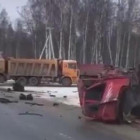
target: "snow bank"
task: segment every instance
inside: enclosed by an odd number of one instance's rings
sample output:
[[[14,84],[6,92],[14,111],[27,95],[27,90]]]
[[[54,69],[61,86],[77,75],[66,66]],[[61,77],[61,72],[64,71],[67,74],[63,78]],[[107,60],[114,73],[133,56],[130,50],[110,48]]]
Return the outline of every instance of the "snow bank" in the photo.
[[[34,97],[41,98],[55,102],[60,103],[71,105],[78,106],[80,106],[79,101],[78,92],[77,87],[56,87],[58,86],[51,87],[47,87],[41,86],[43,87],[25,87],[25,91],[27,91],[23,93],[25,94],[29,94],[30,93],[34,95]],[[0,88],[6,89],[11,88],[11,86],[13,82],[14,81],[7,81],[9,82],[5,84],[1,84]],[[66,96],[66,98],[63,97]],[[53,94],[53,98],[52,96]]]
[[[31,92],[35,92],[33,93],[37,95],[37,97],[46,99],[54,102],[66,104],[70,105],[79,106],[80,106],[79,101],[78,92],[77,87],[26,87],[25,90]]]

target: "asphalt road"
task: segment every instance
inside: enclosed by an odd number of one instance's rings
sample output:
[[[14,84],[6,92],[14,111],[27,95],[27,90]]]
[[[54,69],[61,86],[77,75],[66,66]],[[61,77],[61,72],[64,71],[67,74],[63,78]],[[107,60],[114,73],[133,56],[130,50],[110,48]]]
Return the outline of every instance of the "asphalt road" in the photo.
[[[140,137],[139,132],[133,128],[127,126],[109,125],[101,123],[89,121],[87,121],[83,118],[80,119],[79,116],[81,116],[80,109],[72,106],[61,105],[53,107],[52,103],[41,99],[37,99],[33,102],[42,103],[44,104],[44,106],[32,106],[27,104],[23,101],[18,102],[20,103],[4,104],[0,104],[0,140],[125,140],[134,139],[132,140],[139,139]],[[27,112],[30,113],[37,113],[35,114],[26,114]]]

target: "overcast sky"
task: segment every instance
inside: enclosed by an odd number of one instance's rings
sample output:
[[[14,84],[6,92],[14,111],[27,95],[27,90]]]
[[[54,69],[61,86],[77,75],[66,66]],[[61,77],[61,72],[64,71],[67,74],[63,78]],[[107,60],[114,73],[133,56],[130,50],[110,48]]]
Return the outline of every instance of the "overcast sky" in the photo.
[[[17,10],[18,6],[20,8],[22,6],[26,4],[27,0],[0,0],[0,8],[5,8],[8,13],[9,17],[10,17],[11,21],[15,21],[15,19],[19,17]]]

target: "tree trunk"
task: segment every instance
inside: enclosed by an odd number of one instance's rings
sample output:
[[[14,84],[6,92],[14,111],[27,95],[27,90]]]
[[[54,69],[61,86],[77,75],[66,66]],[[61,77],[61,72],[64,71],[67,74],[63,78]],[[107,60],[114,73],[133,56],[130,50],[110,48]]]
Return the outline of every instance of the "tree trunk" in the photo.
[[[117,36],[116,51],[115,66],[118,67],[119,65],[120,56],[120,52],[121,48],[120,49],[121,45],[121,35],[122,29],[121,31],[122,27],[121,28],[122,24],[121,26],[122,22],[120,21],[124,20],[122,18],[122,13],[123,15],[122,11],[123,5],[122,4],[122,0],[118,0],[118,6],[117,21],[118,21],[117,26]]]
[[[107,47],[108,46],[109,53],[111,65],[113,65],[113,60],[111,48],[111,26],[109,29],[108,38],[107,45],[108,43]]]
[[[55,57],[54,49],[52,36],[52,32],[50,32],[50,51],[51,55],[50,59],[54,59]]]
[[[19,41],[18,41],[16,46],[15,55],[16,58],[19,58]]]
[[[71,11],[70,24],[70,29],[69,36],[69,40],[68,53],[68,59],[71,59],[71,47],[72,35],[72,31],[73,17],[73,11],[71,6]]]
[[[98,38],[99,34],[98,36],[99,32],[98,34],[99,31],[96,25],[95,29],[96,27],[96,32],[95,39],[94,42],[93,40],[94,44],[92,48],[92,51],[93,55],[91,60],[93,61],[91,62],[97,63],[98,59],[98,53],[97,48],[99,40],[99,36]]]
[[[59,58],[62,59],[63,52],[62,49],[63,35],[63,30],[62,28],[63,24],[62,26],[63,20],[63,14],[61,10],[61,28],[60,35],[60,39],[59,52]]]
[[[62,46],[63,34],[62,29],[60,32],[60,40],[59,53],[59,58],[62,59]]]
[[[121,55],[120,62],[120,67],[124,67],[122,65],[123,61],[124,51],[125,44],[126,34],[125,32],[124,35],[122,45]]]
[[[129,65],[129,60],[130,48],[130,44],[131,34],[129,30],[128,39],[127,51],[126,56],[126,63],[125,68],[128,69]]]
[[[119,66],[120,52],[120,47],[121,37],[121,33],[120,24],[118,25],[117,36],[117,47],[116,52],[115,65],[117,68]]]
[[[34,47],[34,54],[35,60],[37,57],[37,49],[36,40],[37,38],[35,33]]]
[[[88,28],[89,14],[89,10],[88,10],[86,18],[85,27],[85,32],[83,46],[83,65],[86,61],[86,53],[87,39]]]
[[[96,59],[96,52],[97,44],[98,40],[96,35],[92,49],[91,59],[91,63],[95,62],[93,63],[95,63]]]
[[[138,41],[136,39],[136,44],[134,54],[134,67],[138,66],[137,65],[137,57],[138,45]]]
[[[98,59],[97,63],[102,64],[103,64],[103,60],[101,50],[102,50],[101,37],[101,33],[100,31],[99,40],[99,44],[98,55]]]

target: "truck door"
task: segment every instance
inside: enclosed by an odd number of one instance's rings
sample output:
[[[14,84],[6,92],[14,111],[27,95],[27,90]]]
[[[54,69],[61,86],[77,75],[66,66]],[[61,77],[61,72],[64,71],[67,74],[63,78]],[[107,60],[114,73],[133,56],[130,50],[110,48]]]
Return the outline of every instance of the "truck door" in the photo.
[[[73,62],[63,62],[63,76],[67,76],[73,78],[77,78],[77,63]]]
[[[77,77],[77,64],[75,63],[68,63],[68,70],[71,74],[72,77]]]
[[[61,60],[58,60],[58,76],[60,76],[61,78],[62,74],[62,68],[63,70],[62,65],[63,65]]]
[[[84,91],[83,96],[83,100],[82,109],[85,116],[90,117],[96,117],[97,114],[99,109],[99,105],[102,99],[105,89],[106,85],[105,87],[105,84],[98,84],[100,85],[93,86],[89,88],[86,89],[86,91]]]

